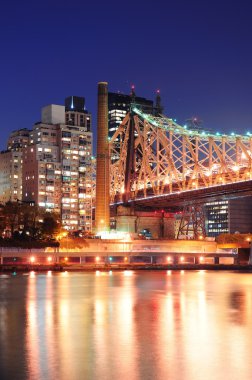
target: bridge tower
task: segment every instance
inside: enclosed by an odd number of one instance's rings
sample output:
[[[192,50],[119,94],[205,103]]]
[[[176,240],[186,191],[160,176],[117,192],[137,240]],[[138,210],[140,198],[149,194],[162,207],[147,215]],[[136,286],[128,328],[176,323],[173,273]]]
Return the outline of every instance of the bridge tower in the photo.
[[[127,203],[130,197],[131,190],[132,184],[134,180],[135,166],[134,162],[135,162],[134,138],[135,139],[134,133],[135,129],[134,128],[134,117],[132,113],[133,112],[130,112],[130,116],[129,133],[127,144],[127,152],[125,170],[124,189],[123,200],[126,204]]]

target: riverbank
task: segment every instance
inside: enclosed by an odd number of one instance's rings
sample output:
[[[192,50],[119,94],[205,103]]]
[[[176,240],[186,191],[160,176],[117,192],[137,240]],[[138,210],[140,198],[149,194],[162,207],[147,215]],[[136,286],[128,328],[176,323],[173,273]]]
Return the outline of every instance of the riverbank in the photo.
[[[102,265],[87,265],[0,265],[0,273],[27,272],[46,272],[50,271],[55,272],[76,272],[105,271],[103,272],[114,270],[112,271],[132,270],[136,271],[149,270],[169,270],[173,271],[188,270],[202,270],[221,271],[225,270],[232,271],[252,272],[252,265],[239,265],[231,264],[233,265],[217,264],[186,264],[172,265],[138,264],[108,265],[110,264]]]

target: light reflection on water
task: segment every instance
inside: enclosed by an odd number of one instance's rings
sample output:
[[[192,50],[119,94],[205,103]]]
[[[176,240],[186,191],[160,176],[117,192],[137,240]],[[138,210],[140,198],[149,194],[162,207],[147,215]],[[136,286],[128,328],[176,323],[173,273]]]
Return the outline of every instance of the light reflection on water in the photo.
[[[251,349],[252,345],[252,275],[238,273],[195,271],[106,272],[97,273],[53,273],[10,276],[0,274],[0,379],[48,379],[77,380],[81,379],[128,380],[157,379],[190,380],[251,379],[252,369]]]

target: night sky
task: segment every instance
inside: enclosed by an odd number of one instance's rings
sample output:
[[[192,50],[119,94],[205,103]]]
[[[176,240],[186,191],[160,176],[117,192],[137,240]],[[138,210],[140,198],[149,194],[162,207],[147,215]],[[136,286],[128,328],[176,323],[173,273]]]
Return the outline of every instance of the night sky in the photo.
[[[5,148],[6,140],[10,131],[20,128],[31,128],[34,122],[40,121],[40,107],[51,103],[64,104],[64,98],[70,95],[86,96],[86,108],[92,113],[95,127],[97,95],[97,81],[109,81],[109,91],[129,92],[131,84],[135,83],[137,95],[153,99],[156,88],[160,89],[166,116],[177,118],[181,125],[188,117],[197,116],[203,120],[205,127],[222,132],[245,132],[252,129],[252,6],[249,1],[167,1],[156,0],[152,1],[83,1],[72,0],[18,1],[2,1],[0,13],[0,31],[1,51],[0,56],[1,78],[0,94],[1,130],[1,149]]]

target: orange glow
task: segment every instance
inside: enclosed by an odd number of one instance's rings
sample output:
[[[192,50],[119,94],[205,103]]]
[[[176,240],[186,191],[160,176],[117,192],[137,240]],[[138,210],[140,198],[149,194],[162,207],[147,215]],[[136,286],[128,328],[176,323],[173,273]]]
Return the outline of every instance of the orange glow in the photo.
[[[169,262],[171,262],[171,257],[169,255],[167,258],[168,263]]]
[[[96,259],[97,263],[98,262],[100,261],[100,257],[97,256]]]
[[[200,256],[200,261],[203,262],[204,261],[204,257]]]
[[[126,257],[124,257],[124,261],[127,261],[129,259]]]
[[[182,255],[180,258],[181,263],[182,262],[184,261],[184,257]]]
[[[35,262],[35,257],[33,255],[30,259],[30,262],[33,263]]]
[[[66,257],[63,259],[66,261],[68,261],[68,258]]]
[[[52,261],[52,257],[49,256],[47,259],[49,263],[50,262]]]

